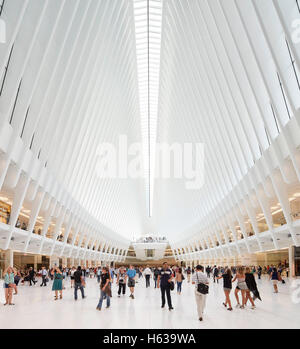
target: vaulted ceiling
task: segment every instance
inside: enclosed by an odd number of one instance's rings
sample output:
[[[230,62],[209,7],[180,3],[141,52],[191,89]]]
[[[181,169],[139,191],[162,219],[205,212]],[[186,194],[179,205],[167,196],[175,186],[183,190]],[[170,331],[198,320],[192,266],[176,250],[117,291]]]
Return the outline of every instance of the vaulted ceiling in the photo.
[[[236,222],[237,217],[254,216],[265,209],[257,190],[263,188],[269,201],[274,199],[284,206],[281,196],[271,174],[279,169],[282,182],[291,190],[298,185],[300,176],[298,147],[300,142],[299,113],[300,102],[299,75],[300,39],[297,31],[300,12],[297,1],[292,0],[2,0],[1,17],[6,24],[6,42],[0,44],[0,125],[2,160],[0,174],[0,189],[7,191],[14,187],[8,170],[11,165],[28,174],[53,196],[61,196],[76,204],[77,210],[84,210],[86,219],[100,224],[109,236],[126,241],[143,234],[154,233],[165,236],[176,246],[183,246],[187,237],[196,245],[202,233],[214,236]],[[186,190],[187,178],[167,179],[155,178],[155,143],[204,143],[204,186],[195,190]],[[143,146],[143,178],[100,178],[97,169],[100,144],[109,143],[119,147],[119,135],[127,135],[128,145],[139,141]],[[234,218],[223,218],[237,210]],[[33,170],[36,161],[38,168],[37,173]],[[271,177],[271,187],[267,184]]]

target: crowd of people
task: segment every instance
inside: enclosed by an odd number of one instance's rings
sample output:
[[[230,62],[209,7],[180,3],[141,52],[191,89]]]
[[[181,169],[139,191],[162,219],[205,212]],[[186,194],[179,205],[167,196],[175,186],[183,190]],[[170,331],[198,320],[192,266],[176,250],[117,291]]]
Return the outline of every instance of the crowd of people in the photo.
[[[232,302],[230,295],[234,283],[236,282],[234,293],[237,308],[244,309],[249,301],[252,310],[256,309],[255,300],[261,300],[256,281],[255,275],[261,280],[262,274],[266,274],[273,284],[274,292],[278,294],[278,282],[285,283],[284,278],[289,276],[288,267],[284,265],[272,266],[243,267],[201,266],[183,268],[176,266],[170,267],[166,261],[161,267],[136,267],[132,265],[128,267],[122,266],[115,268],[106,266],[90,268],[81,266],[69,268],[54,267],[50,269],[43,267],[37,272],[31,267],[23,271],[19,271],[9,266],[5,271],[4,276],[5,305],[14,305],[12,296],[18,294],[18,287],[19,283],[30,286],[35,286],[39,276],[41,280],[40,287],[45,287],[50,280],[52,280],[52,290],[54,294],[54,300],[63,299],[63,291],[66,286],[66,282],[70,282],[70,287],[74,289],[74,300],[78,301],[78,290],[80,290],[82,299],[86,298],[85,292],[86,278],[96,278],[100,288],[100,296],[96,309],[101,311],[104,300],[106,300],[106,308],[110,308],[112,293],[112,284],[116,282],[118,289],[117,293],[118,297],[124,296],[128,286],[130,299],[135,299],[135,285],[141,278],[145,278],[145,288],[151,287],[150,280],[154,280],[154,287],[161,290],[161,305],[163,309],[167,303],[169,311],[173,310],[172,299],[172,291],[176,288],[177,294],[181,295],[183,282],[186,278],[188,283],[195,285],[195,297],[199,320],[203,322],[203,314],[209,289],[210,279],[214,283],[218,283],[222,278],[225,299],[222,305],[229,311],[233,310]]]
[[[143,237],[136,240],[135,242],[140,243],[146,243],[163,242],[167,242],[166,237],[154,237],[151,236],[147,237]]]

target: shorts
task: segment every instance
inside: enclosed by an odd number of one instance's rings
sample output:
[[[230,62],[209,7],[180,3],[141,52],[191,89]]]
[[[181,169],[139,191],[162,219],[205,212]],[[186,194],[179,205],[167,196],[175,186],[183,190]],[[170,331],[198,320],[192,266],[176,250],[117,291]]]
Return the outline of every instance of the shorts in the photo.
[[[235,287],[239,290],[248,290],[248,288],[245,282],[240,282],[242,283],[240,283]]]
[[[273,285],[277,285],[278,284],[278,280],[272,280]]]
[[[128,281],[128,287],[135,287],[135,280],[130,278]]]
[[[4,283],[3,287],[7,289],[11,288],[10,285],[11,284]]]
[[[231,289],[229,288],[224,288],[223,287],[224,291],[229,291],[230,293]]]
[[[71,280],[74,280],[74,276],[71,276]]]

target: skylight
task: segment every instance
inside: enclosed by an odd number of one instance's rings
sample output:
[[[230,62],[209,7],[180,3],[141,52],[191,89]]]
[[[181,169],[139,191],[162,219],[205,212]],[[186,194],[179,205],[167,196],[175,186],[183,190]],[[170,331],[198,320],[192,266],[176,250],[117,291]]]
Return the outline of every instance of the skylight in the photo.
[[[150,218],[152,215],[152,210],[155,164],[155,150],[157,127],[158,96],[159,92],[160,55],[161,41],[162,0],[133,0],[134,6],[137,62],[139,90],[139,95],[141,119],[141,126],[143,147],[144,163],[144,173],[147,197],[148,213]]]

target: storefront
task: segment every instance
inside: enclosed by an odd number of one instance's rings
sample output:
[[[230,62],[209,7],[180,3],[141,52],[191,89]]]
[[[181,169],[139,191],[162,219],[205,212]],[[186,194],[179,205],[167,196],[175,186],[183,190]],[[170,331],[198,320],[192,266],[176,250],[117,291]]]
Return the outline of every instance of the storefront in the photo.
[[[11,206],[8,204],[2,201],[0,201],[0,222],[7,224],[9,223],[9,221],[11,210]]]

